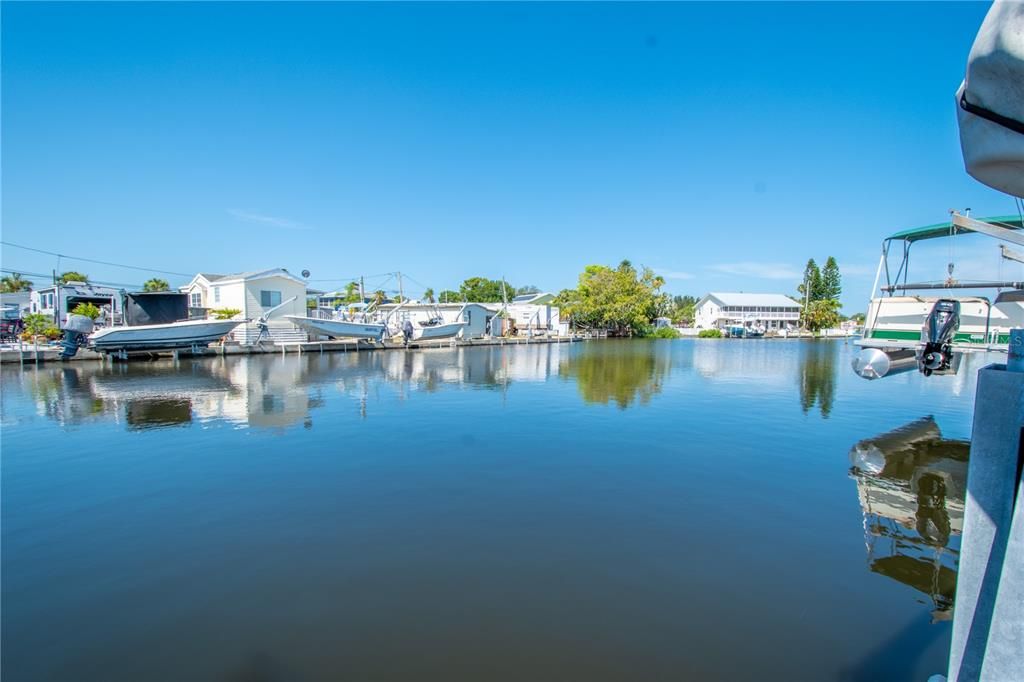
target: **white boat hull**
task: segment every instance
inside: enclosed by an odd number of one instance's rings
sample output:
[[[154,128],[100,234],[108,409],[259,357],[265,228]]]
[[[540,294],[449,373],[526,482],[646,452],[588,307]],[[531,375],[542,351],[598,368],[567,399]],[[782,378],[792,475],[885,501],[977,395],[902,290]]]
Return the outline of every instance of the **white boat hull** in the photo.
[[[297,316],[286,316],[284,317],[296,325],[311,332],[337,338],[359,338],[379,340],[385,336],[387,332],[386,325],[379,323],[366,323],[337,320],[330,320]]]
[[[466,322],[455,322],[426,327],[417,330],[414,336],[414,340],[432,340],[450,338],[457,336],[466,326]]]
[[[89,344],[92,348],[102,351],[187,348],[195,346],[204,346],[221,339],[246,320],[189,320],[165,324],[113,327],[101,329],[93,333],[89,338]]]
[[[952,299],[960,302],[960,325],[952,343],[954,350],[980,350],[1005,349],[1008,345],[1010,328],[1020,323],[1024,311],[1019,302],[1013,301],[991,305],[987,299],[979,297],[956,297],[895,296],[871,299],[866,319],[864,338],[858,342],[861,346],[887,348],[901,347],[912,348],[920,344],[923,323],[936,301],[942,299]]]

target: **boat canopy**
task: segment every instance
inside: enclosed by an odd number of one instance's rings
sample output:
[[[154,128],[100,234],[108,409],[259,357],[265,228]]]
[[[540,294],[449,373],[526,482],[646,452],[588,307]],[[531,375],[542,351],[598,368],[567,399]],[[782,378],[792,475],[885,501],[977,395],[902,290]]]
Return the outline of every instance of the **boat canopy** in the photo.
[[[970,231],[958,226],[954,226],[951,220],[947,222],[909,229],[898,232],[887,238],[887,240],[899,240],[910,242],[949,236],[953,234],[965,233]],[[999,226],[1004,228],[1017,230],[1024,229],[1024,222],[1020,216],[1001,216],[977,219],[983,222]]]

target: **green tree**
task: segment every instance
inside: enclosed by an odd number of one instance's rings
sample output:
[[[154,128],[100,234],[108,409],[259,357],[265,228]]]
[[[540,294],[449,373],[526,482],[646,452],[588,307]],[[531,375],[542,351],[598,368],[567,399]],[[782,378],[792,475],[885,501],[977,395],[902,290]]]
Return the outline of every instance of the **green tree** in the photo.
[[[473,302],[501,302],[506,298],[511,298],[517,289],[502,280],[492,280],[481,277],[472,277],[467,279],[460,285],[459,294],[461,300]]]
[[[803,313],[803,326],[814,333],[824,329],[836,327],[840,321],[839,309],[841,305],[836,299],[826,299],[824,300],[812,301]]]
[[[375,290],[372,295],[372,302],[376,305],[381,305],[387,301],[387,296],[385,291],[381,290]]]
[[[837,263],[834,257],[829,256],[821,273],[821,290],[819,293],[822,300],[829,299],[839,300],[841,295],[841,277]]]
[[[100,308],[92,303],[84,302],[76,305],[71,312],[72,314],[84,316],[89,318],[92,320],[96,320],[100,314]]]
[[[537,287],[533,285],[527,285],[520,287],[515,291],[515,295],[521,295],[534,294],[541,293],[541,290]]]
[[[638,272],[627,259],[616,268],[599,265],[588,265],[579,277],[577,288],[560,292],[555,302],[562,310],[562,315],[572,320],[576,326],[595,328],[606,328],[625,335],[643,335],[649,330],[652,320],[661,314],[668,304],[668,296],[659,292],[665,281],[646,267]]]
[[[427,288],[423,293],[423,300],[428,303],[434,303],[435,299],[434,290],[431,288]]]
[[[361,302],[361,298],[358,284],[355,282],[349,282],[345,287],[345,292],[344,303],[352,303]]]
[[[801,297],[801,301],[812,302],[822,299],[822,276],[819,268],[812,257],[806,264],[803,278],[797,289]]]
[[[695,316],[695,308],[697,301],[695,297],[687,295],[681,296],[676,295],[672,299],[669,316],[674,324],[692,324]]]
[[[79,282],[88,282],[89,280],[88,275],[75,271],[67,271],[58,276],[58,283],[63,284],[76,281]]]
[[[460,302],[463,300],[461,292],[450,290],[442,290],[438,296],[438,300],[443,303]]]
[[[143,292],[155,292],[170,291],[170,285],[166,280],[158,278],[151,278],[144,283],[143,288]]]
[[[21,274],[17,273],[14,273],[0,278],[0,292],[5,293],[13,293],[32,290],[32,282],[23,278]]]

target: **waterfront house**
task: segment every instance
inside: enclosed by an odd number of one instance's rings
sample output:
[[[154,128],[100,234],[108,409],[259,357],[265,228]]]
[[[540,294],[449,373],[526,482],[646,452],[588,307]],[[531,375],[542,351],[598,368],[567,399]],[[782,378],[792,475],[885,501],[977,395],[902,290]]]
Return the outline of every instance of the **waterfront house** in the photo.
[[[539,292],[516,296],[510,301],[507,307],[509,318],[514,321],[520,334],[553,333],[559,332],[561,324],[559,307],[552,305],[555,295],[550,293]]]
[[[695,309],[695,326],[699,329],[724,329],[730,326],[739,325],[750,328],[759,327],[772,331],[795,329],[799,323],[800,311],[800,304],[785,295],[772,293],[712,293],[707,294],[697,302]]]
[[[18,291],[20,292],[0,293],[0,307],[3,311],[3,315],[4,319],[16,319],[23,318],[25,314],[31,312],[32,298],[32,291]]]
[[[205,316],[209,311],[228,308],[241,311],[238,316],[250,320],[247,324],[237,327],[229,338],[243,344],[253,344],[259,335],[258,319],[274,307],[293,299],[273,312],[268,321],[269,340],[275,342],[307,341],[306,333],[285,319],[286,315],[306,316],[306,282],[280,267],[266,270],[224,275],[208,273],[198,273],[181,291],[188,294],[191,316]]]
[[[52,318],[57,326],[63,330],[66,323],[68,314],[80,303],[91,303],[102,310],[102,316],[97,322],[101,325],[110,321],[120,322],[122,312],[122,298],[125,291],[121,289],[82,282],[70,282],[63,284],[58,284],[36,290],[31,292],[31,312],[40,313]]]

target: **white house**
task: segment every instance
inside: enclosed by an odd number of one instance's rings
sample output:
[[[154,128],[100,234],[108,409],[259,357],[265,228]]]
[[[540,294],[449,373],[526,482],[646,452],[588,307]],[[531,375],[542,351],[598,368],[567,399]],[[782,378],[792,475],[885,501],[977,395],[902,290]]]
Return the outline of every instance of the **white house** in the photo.
[[[90,303],[103,310],[103,317],[97,322],[101,325],[112,320],[121,321],[124,290],[81,282],[68,282],[31,291],[31,312],[44,314],[52,318],[57,326],[63,330],[66,323],[68,314],[80,303]]]
[[[784,295],[768,293],[718,293],[712,292],[704,296],[695,306],[695,326],[699,329],[720,329],[734,325],[749,327],[761,326],[768,330],[793,329],[799,324],[800,304]]]
[[[267,321],[271,341],[307,341],[306,333],[285,319],[285,315],[306,316],[306,282],[282,268],[225,275],[198,273],[181,291],[189,294],[189,306],[192,313],[228,308],[240,310],[239,317],[251,320],[247,324],[236,328],[230,337],[243,344],[253,344],[259,335],[257,320],[277,305],[286,303],[271,314]]]
[[[551,304],[555,297],[553,293],[537,293],[520,295],[513,298],[507,307],[509,318],[514,321],[520,334],[533,334],[539,332],[558,332],[561,324],[559,308]]]

